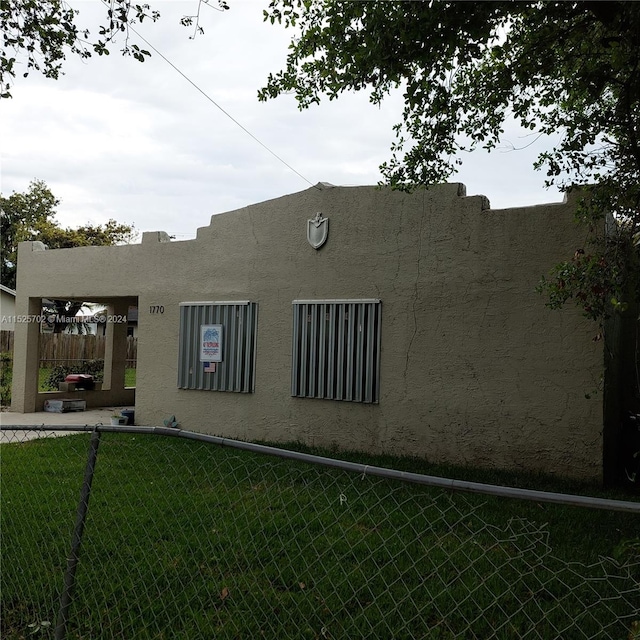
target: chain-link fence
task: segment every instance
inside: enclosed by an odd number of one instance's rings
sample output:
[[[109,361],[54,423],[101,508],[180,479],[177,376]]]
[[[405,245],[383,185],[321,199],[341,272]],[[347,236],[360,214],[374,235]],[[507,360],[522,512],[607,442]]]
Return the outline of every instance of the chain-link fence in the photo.
[[[559,497],[528,494],[528,502],[476,493],[486,487],[467,485],[474,493],[455,492],[435,486],[428,477],[307,456],[168,429],[131,428],[120,434],[112,427],[92,434],[45,431],[2,431],[1,583],[2,638],[169,638],[434,638],[618,638],[640,638],[640,503],[593,501],[598,510],[557,504]]]

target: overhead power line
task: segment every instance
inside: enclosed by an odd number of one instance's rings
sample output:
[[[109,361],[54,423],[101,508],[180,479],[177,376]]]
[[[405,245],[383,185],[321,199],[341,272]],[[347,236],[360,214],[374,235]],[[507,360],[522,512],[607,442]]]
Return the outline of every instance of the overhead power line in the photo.
[[[260,140],[213,99],[181,70],[155,47],[133,27],[129,24],[128,28],[139,37],[142,41],[168,64],[219,110],[255,141],[273,156],[280,162],[314,188],[319,188],[310,181]]]

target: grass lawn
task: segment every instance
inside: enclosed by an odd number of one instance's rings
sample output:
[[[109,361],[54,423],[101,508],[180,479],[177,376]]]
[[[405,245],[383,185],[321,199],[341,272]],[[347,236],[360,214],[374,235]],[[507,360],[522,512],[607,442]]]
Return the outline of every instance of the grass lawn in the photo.
[[[39,392],[50,391],[46,384],[50,372],[50,368],[40,368],[38,378],[38,388]]]
[[[136,374],[137,368],[126,368],[125,371],[125,387],[136,387]]]
[[[628,638],[634,619],[640,623],[640,566],[601,559],[614,557],[624,563],[638,562],[638,516],[459,494],[359,475],[186,440],[136,435],[102,434],[69,627],[69,638],[320,638]],[[86,434],[2,446],[2,570],[0,586],[3,638],[14,640],[28,636],[28,625],[55,620],[88,445]],[[423,460],[383,457],[388,466],[425,473]],[[359,455],[357,461],[378,465],[383,459]],[[32,637],[52,637],[46,629]]]

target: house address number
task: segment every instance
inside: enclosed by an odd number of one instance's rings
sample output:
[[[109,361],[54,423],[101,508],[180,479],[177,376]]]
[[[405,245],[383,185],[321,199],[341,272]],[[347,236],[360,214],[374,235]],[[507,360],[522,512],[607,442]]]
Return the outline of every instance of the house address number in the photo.
[[[152,314],[163,314],[164,312],[164,306],[162,305],[150,305],[149,309],[149,313]]]

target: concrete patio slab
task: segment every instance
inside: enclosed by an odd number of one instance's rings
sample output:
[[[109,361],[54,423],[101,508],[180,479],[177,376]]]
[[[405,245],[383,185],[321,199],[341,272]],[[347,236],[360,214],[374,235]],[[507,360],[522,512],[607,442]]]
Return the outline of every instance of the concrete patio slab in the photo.
[[[20,442],[31,439],[43,437],[43,433],[35,431],[29,432],[6,429],[6,427],[18,426],[22,427],[29,426],[39,427],[44,426],[72,426],[77,425],[82,426],[109,425],[111,417],[115,413],[119,414],[124,409],[133,409],[133,407],[124,407],[106,407],[78,412],[56,413],[45,412],[21,413],[6,411],[0,412],[0,426],[5,427],[0,434],[0,443]],[[60,435],[63,433],[51,431],[51,435]],[[73,431],[65,431],[64,434],[78,433]]]
[[[121,411],[127,409],[132,411],[132,407],[121,407],[105,407],[78,412],[56,413],[45,412],[21,413],[6,411],[0,412],[0,426],[11,425],[27,426],[31,425],[35,425],[39,426],[44,425],[91,425],[102,424],[106,425],[110,424],[110,418],[115,413],[120,414]]]

